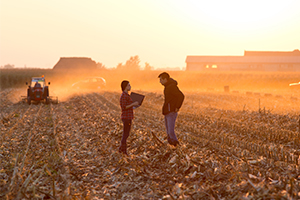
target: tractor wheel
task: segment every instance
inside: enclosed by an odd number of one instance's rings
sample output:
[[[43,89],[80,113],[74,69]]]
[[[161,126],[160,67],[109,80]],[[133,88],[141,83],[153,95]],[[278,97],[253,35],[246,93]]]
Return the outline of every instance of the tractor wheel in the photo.
[[[44,97],[46,100],[46,97],[49,97],[49,90],[48,86],[45,86],[44,89]]]
[[[28,105],[31,105],[31,100],[30,95],[28,98],[27,96],[27,101]]]
[[[50,101],[49,97],[46,97],[46,104],[49,104],[50,102]]]

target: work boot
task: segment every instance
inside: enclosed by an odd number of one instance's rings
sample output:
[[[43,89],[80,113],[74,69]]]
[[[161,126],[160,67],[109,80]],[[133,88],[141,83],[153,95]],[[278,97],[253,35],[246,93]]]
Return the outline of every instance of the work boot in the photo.
[[[119,153],[124,153],[122,154],[128,155],[127,152],[127,145],[125,144],[121,144],[119,148]]]
[[[178,144],[179,146],[179,141],[169,138],[168,137],[168,142],[169,144],[174,146],[175,148]]]
[[[175,146],[180,145],[179,142],[179,141],[174,141],[174,142],[173,146],[177,147]]]

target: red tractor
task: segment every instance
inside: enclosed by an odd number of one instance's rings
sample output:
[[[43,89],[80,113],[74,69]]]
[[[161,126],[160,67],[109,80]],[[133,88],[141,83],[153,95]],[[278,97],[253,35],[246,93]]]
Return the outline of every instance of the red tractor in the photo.
[[[58,99],[57,97],[49,96],[49,88],[46,84],[44,76],[40,77],[34,77],[31,79],[31,83],[28,87],[27,92],[27,96],[23,96],[22,99],[23,101],[27,101],[27,102],[30,106],[31,102],[38,102],[36,103],[43,101],[47,104],[51,103],[58,103]],[[28,85],[28,84],[26,81],[26,85]],[[47,84],[50,85],[50,82]]]

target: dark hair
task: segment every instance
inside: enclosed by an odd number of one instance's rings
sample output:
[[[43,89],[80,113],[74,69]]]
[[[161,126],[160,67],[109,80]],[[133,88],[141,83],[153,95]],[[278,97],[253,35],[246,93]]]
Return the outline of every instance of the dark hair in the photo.
[[[167,81],[170,77],[170,75],[166,72],[161,73],[158,77],[158,78],[167,79]]]
[[[121,88],[123,92],[127,86],[129,82],[130,81],[124,80],[123,80],[121,84]]]

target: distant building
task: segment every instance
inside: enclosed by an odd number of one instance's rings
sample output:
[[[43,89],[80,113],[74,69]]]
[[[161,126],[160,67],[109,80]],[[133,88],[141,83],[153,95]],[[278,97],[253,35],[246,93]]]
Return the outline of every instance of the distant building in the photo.
[[[92,70],[97,69],[97,63],[90,58],[84,57],[61,57],[60,59],[53,68],[53,70],[66,70],[70,71],[83,70]]]
[[[186,61],[186,70],[189,71],[271,71],[300,72],[300,52],[298,49],[290,52],[270,51],[245,51],[243,56],[187,56]]]

